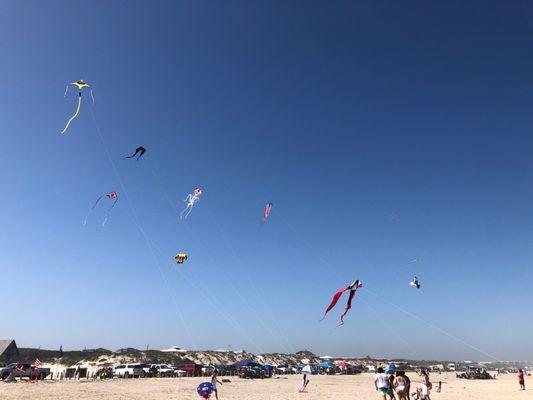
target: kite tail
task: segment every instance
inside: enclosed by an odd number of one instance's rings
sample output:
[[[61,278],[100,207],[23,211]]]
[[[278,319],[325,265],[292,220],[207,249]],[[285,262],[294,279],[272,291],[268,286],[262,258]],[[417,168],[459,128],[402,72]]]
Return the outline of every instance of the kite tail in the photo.
[[[67,85],[66,84],[65,94],[64,92],[64,97],[66,97],[68,90],[69,86]]]
[[[70,124],[78,115],[81,105],[81,94],[80,92],[78,99],[78,103],[77,108],[74,115],[71,117],[69,119],[66,125],[62,131],[61,132],[62,134],[66,133],[67,130]]]
[[[340,323],[337,327],[344,325],[344,318],[347,314],[351,308],[351,304],[356,292],[355,290],[351,290],[349,296],[347,304],[344,312],[341,316],[340,318],[341,322]]]
[[[92,100],[93,107],[95,104],[95,100],[94,98],[92,89],[90,89],[90,93]]]
[[[101,197],[98,197],[93,206],[92,206],[87,214],[84,219],[83,226],[85,226],[87,222],[88,218],[99,202],[103,196],[99,196]]]
[[[336,292],[333,297],[331,302],[325,312],[322,318],[319,321],[325,320],[324,319],[329,311],[334,308],[340,298],[344,292],[348,290],[348,288],[346,288]]]
[[[180,219],[187,219],[187,218],[192,210],[192,207],[187,206],[180,214]],[[185,214],[183,217],[184,212]]]

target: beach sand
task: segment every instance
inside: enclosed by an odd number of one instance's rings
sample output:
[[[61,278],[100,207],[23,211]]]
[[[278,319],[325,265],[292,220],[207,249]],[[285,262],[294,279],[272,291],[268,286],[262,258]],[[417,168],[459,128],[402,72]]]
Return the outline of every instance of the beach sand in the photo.
[[[195,390],[199,383],[209,379],[203,378],[162,378],[158,379],[137,379],[101,381],[44,381],[37,384],[27,383],[0,383],[0,399],[7,400],[61,400],[65,399],[86,400],[126,400],[200,399]],[[372,373],[353,376],[311,376],[307,394],[299,394],[297,389],[301,383],[301,376],[297,375],[263,380],[246,380],[235,377],[228,377],[232,381],[219,387],[219,400],[289,400],[293,399],[308,400],[346,400],[351,399],[380,400],[374,388]],[[497,380],[485,381],[458,380],[453,373],[446,374],[432,374],[431,379],[436,389],[439,379],[443,382],[441,393],[432,392],[432,400],[457,400],[480,399],[487,400],[524,399],[532,397],[533,389],[519,392],[516,374],[499,376]],[[407,373],[413,381],[420,381],[416,373]],[[418,385],[413,383],[411,392]],[[526,386],[530,383],[526,379]]]

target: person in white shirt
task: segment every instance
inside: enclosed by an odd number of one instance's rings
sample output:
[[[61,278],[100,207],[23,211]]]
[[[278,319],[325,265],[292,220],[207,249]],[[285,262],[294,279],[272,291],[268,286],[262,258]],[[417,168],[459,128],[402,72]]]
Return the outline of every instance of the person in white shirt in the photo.
[[[384,369],[381,367],[379,367],[375,376],[375,381],[374,379],[375,386],[377,391],[379,391],[383,399],[386,400],[386,396],[389,390],[389,380],[387,374],[384,373]]]

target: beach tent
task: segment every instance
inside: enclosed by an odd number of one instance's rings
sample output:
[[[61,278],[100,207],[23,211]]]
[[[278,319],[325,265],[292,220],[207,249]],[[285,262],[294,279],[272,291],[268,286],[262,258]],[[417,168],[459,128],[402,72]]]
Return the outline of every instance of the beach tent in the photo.
[[[238,368],[247,367],[261,367],[261,365],[257,363],[250,359],[244,359],[233,364],[234,366]]]
[[[20,361],[20,356],[15,340],[11,339],[7,340],[0,340],[0,363],[4,363],[6,364]]]
[[[324,361],[319,364],[320,367],[331,367],[334,365],[329,361]]]
[[[351,365],[351,364],[345,361],[342,361],[338,363],[337,366],[342,367],[350,367]]]

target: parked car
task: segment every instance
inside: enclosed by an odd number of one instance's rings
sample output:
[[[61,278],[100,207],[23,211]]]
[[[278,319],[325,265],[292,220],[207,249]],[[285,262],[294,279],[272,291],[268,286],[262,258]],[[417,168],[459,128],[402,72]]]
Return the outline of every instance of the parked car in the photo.
[[[150,370],[158,371],[157,372],[157,376],[162,377],[170,377],[174,376],[174,368],[169,366],[165,364],[152,364],[150,368]]]
[[[142,366],[138,363],[134,364],[123,364],[117,365],[114,369],[114,375],[120,378],[128,378],[132,377],[134,378],[138,377],[142,377],[144,373]]]
[[[50,373],[50,368],[38,368],[37,372],[32,365],[28,363],[19,364],[15,363],[12,363],[3,368],[0,368],[0,379],[4,380],[10,377],[13,372],[13,378],[21,378],[25,377],[28,378],[37,376],[39,380],[45,379]],[[17,369],[17,366],[22,367]]]

